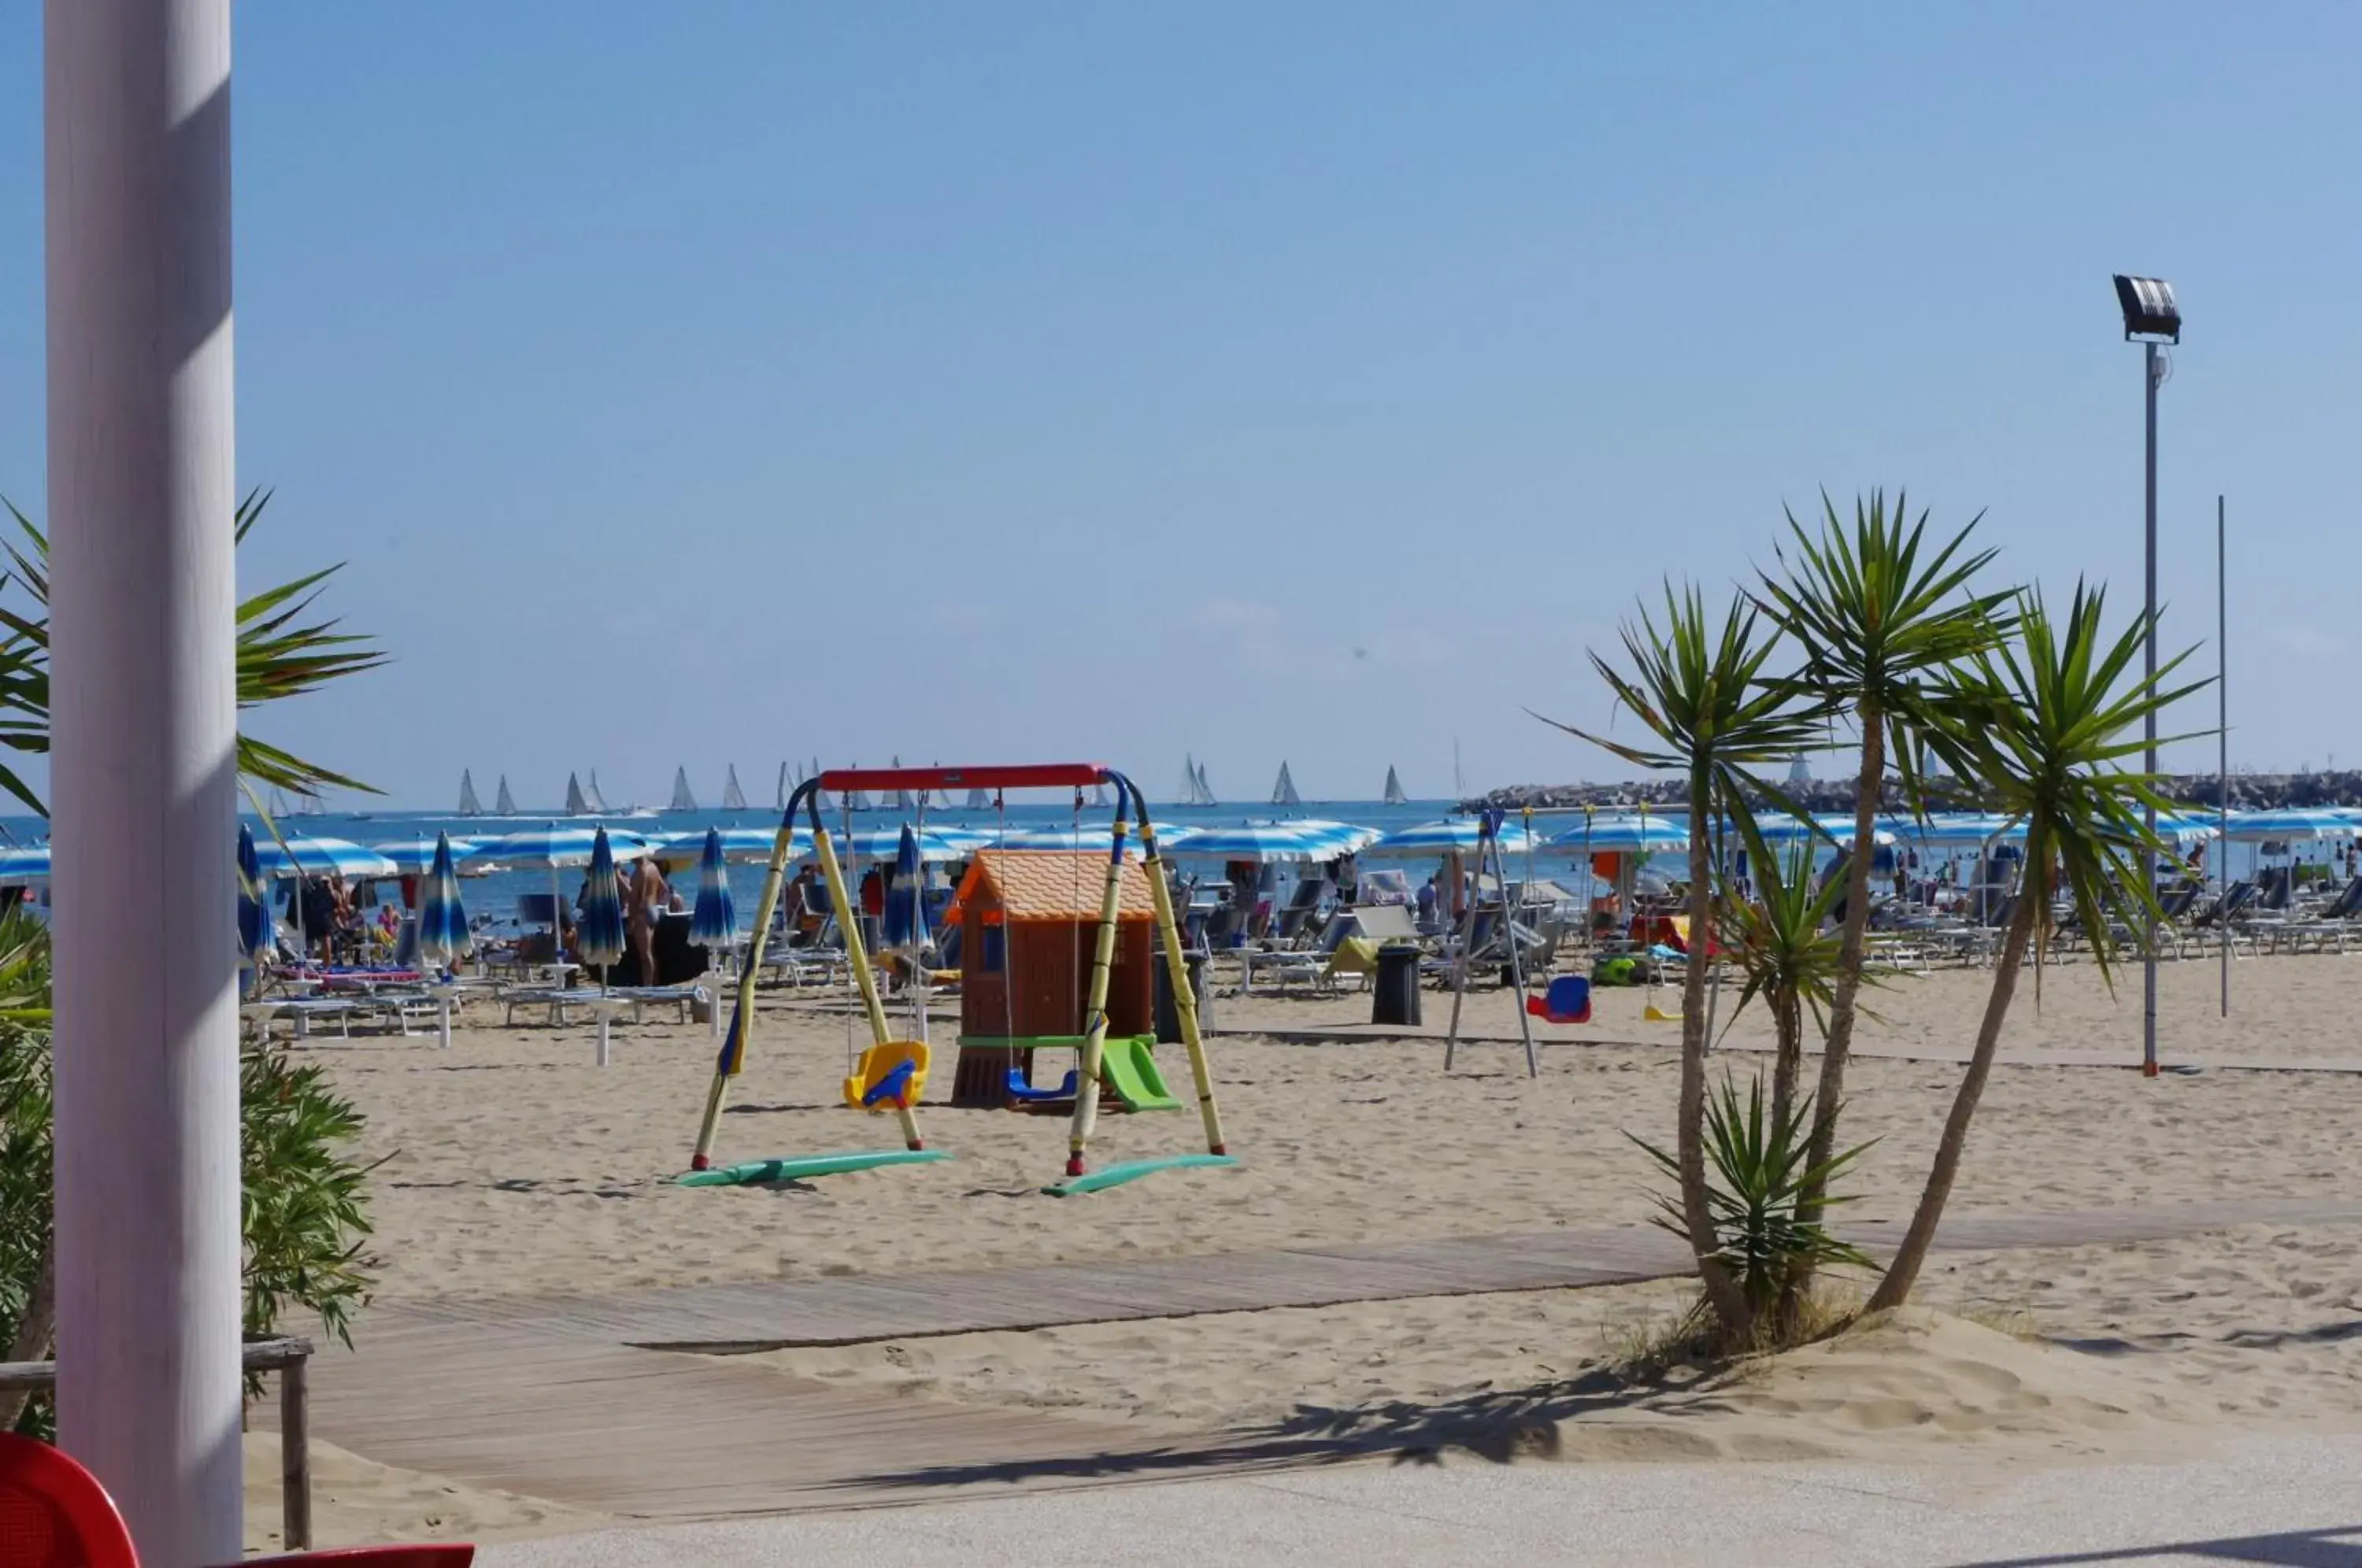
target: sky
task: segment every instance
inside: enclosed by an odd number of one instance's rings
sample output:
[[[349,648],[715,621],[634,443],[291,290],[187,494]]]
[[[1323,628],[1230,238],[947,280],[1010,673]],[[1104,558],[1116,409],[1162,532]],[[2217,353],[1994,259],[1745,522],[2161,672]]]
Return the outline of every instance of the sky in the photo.
[[[2362,8],[2337,5],[1606,6],[499,6],[248,0],[237,10],[234,97],[238,477],[275,497],[239,560],[246,590],[344,561],[322,604],[395,656],[385,670],[253,718],[256,732],[382,787],[393,806],[447,806],[463,767],[536,806],[595,767],[610,800],[661,803],[677,765],[712,799],[729,762],[761,801],[780,761],[1098,759],[1169,795],[1189,754],[1228,800],[1262,796],[1284,758],[1307,799],[1370,798],[1391,764],[1415,796],[1628,771],[1527,712],[1605,727],[1614,715],[1585,655],[1669,575],[1724,592],[1769,558],[1783,519],[1882,485],[2002,550],[1995,571],[2062,595],[2088,573],[2129,617],[2141,591],[2141,355],[2122,340],[2111,272],[2170,278],[2189,323],[2160,405],[2163,636],[2214,667],[2215,496],[2227,496],[2233,762],[2259,769],[2362,765],[2351,476],[2362,366],[2362,119],[2350,109]],[[41,516],[45,463],[39,8],[0,2],[0,493]],[[2211,692],[2173,728],[2212,727]],[[2211,767],[2211,738],[2167,759]]]

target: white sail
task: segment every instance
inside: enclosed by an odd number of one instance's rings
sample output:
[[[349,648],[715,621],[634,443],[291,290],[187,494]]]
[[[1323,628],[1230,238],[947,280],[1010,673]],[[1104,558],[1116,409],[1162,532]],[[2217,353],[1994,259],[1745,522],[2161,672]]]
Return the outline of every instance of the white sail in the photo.
[[[775,809],[785,812],[788,806],[790,790],[789,764],[783,759],[779,768]]]
[[[1175,798],[1176,802],[1185,805],[1196,805],[1201,803],[1198,799],[1194,760],[1185,753],[1183,783]]]
[[[317,794],[307,794],[299,798],[295,810],[295,815],[309,817],[326,815],[326,808],[322,800]]]
[[[464,768],[457,813],[464,818],[483,815],[483,811],[473,786],[471,773]]]
[[[894,810],[907,815],[916,810],[911,791],[899,788],[894,794]],[[899,769],[901,766],[898,754],[890,758],[890,766]]]
[[[676,777],[668,810],[676,812],[692,812],[699,810],[686,777],[685,767],[677,767]]]
[[[566,814],[569,816],[583,816],[590,813],[590,806],[576,775],[570,772],[568,782],[565,805]]]
[[[978,811],[990,809],[991,801],[986,790],[979,787],[971,787],[967,792],[965,808],[971,811]]]
[[[724,790],[722,804],[724,810],[740,811],[747,809],[747,803],[735,773],[734,763],[727,767]]]
[[[513,816],[517,814],[514,801],[504,775],[500,777],[496,796],[495,810],[500,816]]]
[[[600,788],[594,767],[590,772],[585,794],[590,810],[598,814],[608,814],[613,809],[606,801]]]
[[[1301,803],[1287,764],[1284,761],[1273,789],[1270,803],[1275,806],[1294,806]]]
[[[1385,778],[1382,799],[1385,804],[1398,805],[1407,802],[1407,797],[1399,782],[1396,768],[1389,765]]]
[[[1104,783],[1099,781],[1094,785],[1092,804],[1096,807],[1104,807],[1109,804]]]
[[[1197,804],[1208,807],[1216,806],[1220,804],[1207,779],[1205,766],[1201,761],[1196,767]]]

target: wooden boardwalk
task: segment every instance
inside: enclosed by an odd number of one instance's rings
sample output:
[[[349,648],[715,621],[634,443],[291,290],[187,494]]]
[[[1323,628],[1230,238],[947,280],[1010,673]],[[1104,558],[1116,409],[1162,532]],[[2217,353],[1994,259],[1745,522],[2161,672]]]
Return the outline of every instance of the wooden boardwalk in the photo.
[[[1027,1411],[850,1391],[718,1356],[670,1353],[856,1342],[979,1331],[1639,1280],[1685,1272],[1685,1249],[1654,1229],[1628,1227],[1083,1264],[646,1291],[599,1297],[530,1297],[388,1305],[367,1314],[358,1353],[324,1353],[313,1370],[314,1432],[370,1459],[613,1515],[664,1519],[915,1500],[968,1485],[1061,1485],[1120,1475],[1330,1460],[1370,1445],[1289,1433],[1249,1442]],[[2158,1240],[2246,1223],[2311,1224],[2362,1220],[2362,1200],[2304,1198],[2043,1213],[1962,1212],[1947,1220],[1937,1245],[1950,1251],[1984,1251]],[[1892,1242],[1900,1227],[1864,1224],[1850,1232],[1872,1247]]]

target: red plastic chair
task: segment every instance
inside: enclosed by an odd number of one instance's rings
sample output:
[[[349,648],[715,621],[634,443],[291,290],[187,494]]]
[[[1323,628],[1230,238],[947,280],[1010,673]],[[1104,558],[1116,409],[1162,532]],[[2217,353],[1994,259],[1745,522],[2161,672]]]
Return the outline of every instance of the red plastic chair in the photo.
[[[138,1568],[137,1555],[128,1531],[105,1487],[73,1458],[49,1445],[11,1433],[0,1433],[0,1562],[11,1568]]]
[[[469,1568],[475,1547],[468,1542],[414,1545],[376,1546],[326,1550],[248,1560],[235,1568],[269,1568],[272,1565],[327,1565],[331,1568]]]
[[[103,1485],[75,1460],[52,1446],[9,1433],[0,1433],[0,1568],[138,1568],[137,1553],[127,1526]],[[475,1548],[469,1542],[337,1549],[247,1560],[229,1568],[259,1568],[268,1564],[318,1564],[332,1568],[470,1568]]]

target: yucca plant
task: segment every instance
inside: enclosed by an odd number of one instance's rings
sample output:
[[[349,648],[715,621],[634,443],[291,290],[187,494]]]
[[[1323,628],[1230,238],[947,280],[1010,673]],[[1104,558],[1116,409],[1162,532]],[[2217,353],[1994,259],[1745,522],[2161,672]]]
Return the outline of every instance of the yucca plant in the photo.
[[[1775,641],[1772,629],[1744,595],[1735,595],[1716,624],[1696,587],[1666,583],[1661,626],[1646,608],[1619,633],[1632,672],[1627,675],[1595,651],[1591,662],[1617,699],[1653,734],[1655,746],[1625,745],[1555,721],[1544,720],[1637,766],[1682,774],[1690,817],[1688,925],[1694,961],[1686,966],[1682,1024],[1682,1060],[1676,1114],[1676,1150],[1683,1213],[1708,1302],[1731,1337],[1747,1334],[1753,1309],[1722,1267],[1705,1173],[1703,1128],[1707,1022],[1704,1002],[1715,899],[1710,829],[1718,809],[1755,793],[1787,804],[1785,796],[1756,771],[1816,745],[1819,734],[1811,712],[1800,711],[1789,692],[1760,679]]]
[[[1960,722],[1945,701],[1948,670],[1992,648],[2008,634],[2013,591],[1976,591],[1972,586],[1996,552],[1969,547],[1979,516],[1932,550],[1926,536],[1928,513],[1909,521],[1906,495],[1857,497],[1850,526],[1827,494],[1817,536],[1787,513],[1789,539],[1777,549],[1781,570],[1761,573],[1755,598],[1802,656],[1782,689],[1833,715],[1849,718],[1860,739],[1855,830],[1846,877],[1841,954],[1817,1091],[1826,1123],[1815,1132],[1816,1160],[1826,1161],[1834,1145],[1865,956],[1876,816],[1890,764],[1915,810],[1924,805],[1918,759],[1926,741]]]
[[[1819,1269],[1832,1265],[1873,1266],[1865,1253],[1835,1236],[1824,1223],[1827,1208],[1850,1199],[1827,1195],[1827,1189],[1871,1145],[1863,1144],[1815,1165],[1807,1163],[1812,1123],[1809,1099],[1791,1115],[1766,1114],[1763,1079],[1755,1074],[1743,1107],[1735,1083],[1727,1073],[1706,1113],[1707,1149],[1714,1172],[1707,1191],[1714,1232],[1713,1260],[1748,1302],[1752,1315],[1744,1330],[1723,1320],[1725,1349],[1777,1344],[1792,1314],[1797,1285]],[[1680,1236],[1689,1231],[1684,1205],[1673,1197],[1659,1196],[1656,1223]],[[1679,1176],[1679,1159],[1646,1141],[1633,1139],[1665,1172]],[[1808,1211],[1803,1202],[1808,1186],[1825,1196]]]
[[[1818,1032],[1824,1032],[1840,972],[1841,940],[1828,923],[1844,885],[1835,878],[1816,889],[1814,886],[1812,847],[1806,844],[1782,852],[1768,846],[1754,810],[1742,801],[1729,808],[1732,827],[1753,871],[1751,894],[1744,898],[1729,888],[1721,901],[1717,923],[1723,957],[1743,980],[1729,1022],[1734,1026],[1750,1005],[1760,1002],[1772,1020],[1776,1041],[1772,1105],[1775,1118],[1788,1118],[1795,1103],[1808,1014]]]
[[[342,631],[338,620],[310,618],[323,587],[342,567],[327,567],[241,600],[237,610],[237,693],[241,711],[317,690],[336,680],[380,667],[389,657],[368,636]],[[47,535],[11,502],[6,503],[24,538],[7,546],[13,574],[33,602],[28,612],[0,602],[0,624],[8,634],[0,644],[0,748],[24,755],[46,755],[50,748],[50,653],[48,543]],[[376,793],[375,788],[252,736],[241,726],[237,746],[239,771],[249,778],[306,795],[330,786]],[[257,490],[246,495],[234,514],[235,537],[241,545],[270,501],[270,492]],[[0,764],[0,787],[39,814],[47,815],[47,806],[14,769]]]
[[[2140,616],[2113,639],[2104,633],[2104,590],[2079,583],[2064,615],[2054,615],[2037,592],[2020,595],[2016,639],[1981,654],[1951,677],[1949,699],[1969,722],[1931,734],[1931,744],[1948,767],[1997,809],[2025,824],[2025,878],[1995,967],[1975,1047],[1951,1107],[1920,1198],[1904,1239],[1870,1303],[1872,1309],[1900,1306],[1908,1298],[1948,1202],[2036,921],[2062,889],[2081,919],[2102,977],[2112,981],[2118,923],[2136,930],[2158,909],[2145,861],[2157,844],[2143,820],[2146,809],[2169,810],[2156,777],[2136,768],[2146,719],[2207,684],[2151,685],[2139,672],[2148,623]],[[2160,684],[2190,657],[2186,650],[2159,668]]]

